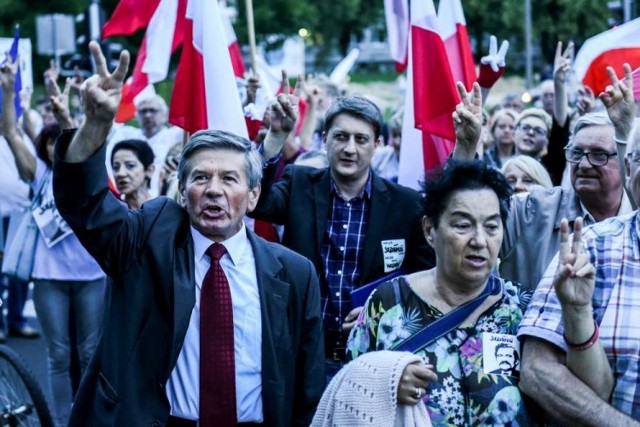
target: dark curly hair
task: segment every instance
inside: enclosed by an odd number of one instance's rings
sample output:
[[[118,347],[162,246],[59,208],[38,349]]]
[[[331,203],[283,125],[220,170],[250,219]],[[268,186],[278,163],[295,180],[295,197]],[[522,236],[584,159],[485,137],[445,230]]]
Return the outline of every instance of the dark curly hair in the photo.
[[[495,192],[499,202],[500,216],[504,226],[509,213],[512,190],[503,174],[498,170],[488,166],[481,160],[461,161],[450,159],[443,167],[428,175],[422,184],[422,189],[424,196],[424,213],[434,227],[438,226],[439,220],[447,205],[452,194],[457,191],[468,190],[490,189]]]
[[[58,124],[51,124],[43,127],[41,131],[36,138],[35,144],[37,156],[43,161],[50,167],[52,167],[52,161],[49,159],[47,151],[47,143],[52,140],[55,141],[59,135],[61,131],[61,129]]]

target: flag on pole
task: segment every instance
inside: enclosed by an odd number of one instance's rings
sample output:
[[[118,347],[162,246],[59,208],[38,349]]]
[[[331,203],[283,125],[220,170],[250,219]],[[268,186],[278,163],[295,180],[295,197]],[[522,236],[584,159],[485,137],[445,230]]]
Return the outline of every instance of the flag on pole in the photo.
[[[438,8],[438,19],[440,34],[443,40],[454,80],[453,82],[462,81],[468,91],[472,89],[473,84],[477,79],[474,61],[466,26],[466,22],[461,2],[460,0],[440,0]]]
[[[426,1],[415,1],[411,3],[411,54],[413,77],[413,86],[414,110],[416,127],[425,132],[449,139],[456,139],[451,115],[459,101],[457,92],[443,41],[439,33],[437,18],[432,0]]]
[[[612,66],[618,74],[622,73],[622,67],[623,63],[629,63],[632,68],[640,67],[640,17],[624,24],[601,33],[587,40],[578,52],[574,62],[574,68],[577,79],[593,90],[596,95],[602,92],[610,82],[606,70],[606,66]]]
[[[166,79],[168,72],[171,55],[182,42],[184,35],[186,0],[169,0],[147,1],[122,0],[118,5],[112,17],[103,27],[103,37],[109,37],[117,35],[130,35],[137,30],[144,27],[148,28],[138,51],[136,62],[132,74],[123,87],[121,104],[116,115],[116,122],[124,122],[134,117],[135,111],[135,102],[145,94],[155,92],[150,85],[157,83]],[[135,16],[127,17],[122,10],[135,12]],[[154,55],[146,55],[149,50]]]
[[[391,57],[396,62],[396,71],[400,73],[404,72],[407,66],[407,52],[410,24],[409,15],[408,0],[384,0],[384,6],[386,25]]]
[[[443,41],[438,31],[437,18],[432,0],[411,3],[411,11],[412,21],[410,37],[405,103],[402,136],[402,146],[400,153],[398,183],[413,188],[419,188],[419,182],[424,176],[425,171],[435,168],[445,161],[453,149],[455,138],[452,115],[458,102],[458,95],[454,84]]]
[[[138,30],[147,26],[159,4],[161,0],[121,0],[116,7],[110,19],[103,25],[103,37],[105,38],[117,35],[130,35],[134,33]]]
[[[234,73],[236,77],[243,78],[246,71],[246,69],[242,55],[241,48],[229,16],[225,13],[220,13],[224,24],[225,31],[227,38],[227,43]]]
[[[183,48],[177,72],[171,101],[169,122],[191,132],[207,129],[225,130],[247,138],[247,130],[228,47],[226,36],[218,2],[207,0],[188,0]]]
[[[18,64],[16,76],[15,75],[14,91],[15,95],[14,100],[14,104],[16,119],[20,118],[22,114],[22,109],[20,99],[20,93],[22,89],[22,81],[20,64]],[[9,55],[12,62],[15,62],[18,57],[18,52],[20,32],[19,25],[16,25],[14,33],[13,41],[9,51]],[[0,113],[2,110],[2,99],[3,93],[0,89]],[[1,63],[3,64],[7,61],[5,60]]]

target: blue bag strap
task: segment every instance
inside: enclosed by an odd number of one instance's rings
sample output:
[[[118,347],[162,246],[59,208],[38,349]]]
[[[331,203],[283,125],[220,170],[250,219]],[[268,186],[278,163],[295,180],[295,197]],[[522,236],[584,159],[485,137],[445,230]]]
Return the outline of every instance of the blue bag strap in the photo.
[[[460,306],[426,326],[405,340],[394,346],[391,350],[415,352],[422,349],[459,326],[472,313],[483,304],[488,297],[497,295],[502,291],[501,281],[497,276],[491,275],[482,293],[472,300]]]

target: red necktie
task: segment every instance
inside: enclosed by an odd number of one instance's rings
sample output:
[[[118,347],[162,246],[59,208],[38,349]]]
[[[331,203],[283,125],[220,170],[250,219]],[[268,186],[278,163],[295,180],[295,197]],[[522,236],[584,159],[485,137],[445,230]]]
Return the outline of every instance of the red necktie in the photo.
[[[214,243],[207,251],[211,258],[211,265],[203,280],[201,290],[200,313],[200,400],[199,405],[200,425],[204,427],[214,426],[227,427],[235,427],[237,422],[235,380],[234,328],[232,300],[228,281],[220,264],[220,259],[226,252],[226,248],[222,244]]]

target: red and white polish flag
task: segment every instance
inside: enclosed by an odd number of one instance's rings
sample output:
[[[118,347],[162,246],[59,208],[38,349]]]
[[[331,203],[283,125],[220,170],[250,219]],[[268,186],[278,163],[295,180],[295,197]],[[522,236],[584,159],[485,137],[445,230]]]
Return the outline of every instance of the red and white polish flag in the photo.
[[[246,71],[246,69],[242,55],[241,48],[229,16],[225,13],[221,13],[222,18],[227,38],[227,43],[234,73],[236,77],[243,78]]]
[[[618,75],[622,75],[622,67],[623,63],[629,63],[633,69],[640,67],[640,17],[624,24],[601,33],[585,41],[575,58],[574,67],[576,78],[585,85],[590,87],[596,95],[602,92],[610,82],[606,70],[606,66],[612,66]]]
[[[207,0],[188,0],[183,48],[176,76],[170,107],[169,122],[190,132],[206,129],[225,130],[246,138],[247,130],[228,47],[225,29],[218,2]]]
[[[454,82],[462,81],[469,92],[472,88],[473,84],[477,79],[476,71],[472,51],[466,26],[466,22],[461,1],[459,0],[440,0],[438,8],[438,17],[439,31],[444,43],[452,73]]]
[[[424,176],[424,172],[439,166],[447,159],[453,149],[455,138],[452,116],[459,99],[454,83],[443,41],[438,31],[438,23],[433,0],[415,1],[411,3],[411,12],[412,20],[409,44],[409,55],[403,126],[398,183],[416,189]]]
[[[142,28],[147,27],[145,36],[138,51],[136,62],[132,74],[123,87],[121,104],[116,115],[116,122],[124,122],[134,117],[135,113],[135,100],[154,92],[152,84],[162,81],[167,78],[171,55],[182,42],[184,30],[184,15],[186,7],[186,0],[152,0],[148,1],[132,0],[122,0],[118,5],[111,18],[103,27],[103,38],[119,35],[130,35]],[[146,54],[153,51],[153,55]]]

